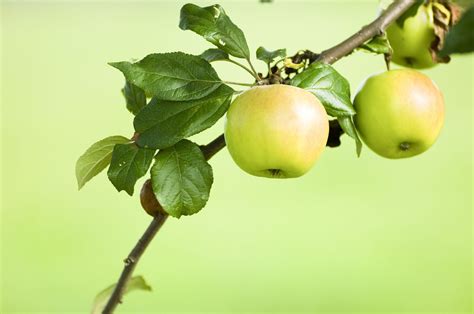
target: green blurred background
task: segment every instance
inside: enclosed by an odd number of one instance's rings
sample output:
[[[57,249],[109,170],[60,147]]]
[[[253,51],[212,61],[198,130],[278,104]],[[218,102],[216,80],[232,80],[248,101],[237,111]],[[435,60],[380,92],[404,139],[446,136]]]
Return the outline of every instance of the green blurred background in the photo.
[[[380,158],[365,148],[360,159],[356,158],[353,141],[344,136],[342,148],[326,150],[315,168],[303,178],[289,180],[270,180],[246,175],[234,163],[225,149],[212,160],[215,178],[209,204],[196,216],[168,220],[137,268],[153,288],[153,293],[135,292],[127,296],[118,313],[217,312],[333,312],[472,313],[472,155],[473,57],[454,57],[451,63],[424,72],[435,80],[444,93],[446,102],[446,124],[438,141],[426,154],[410,159],[394,161]],[[2,231],[1,312],[88,313],[95,293],[117,280],[123,260],[151,219],[140,208],[137,192],[133,197],[115,191],[103,172],[78,193],[74,173],[75,161],[90,144],[109,135],[132,135],[132,115],[127,112],[120,91],[124,81],[121,73],[108,66],[106,62],[140,58],[151,52],[185,51],[196,54],[211,46],[197,35],[177,28],[181,1],[129,2],[111,0],[98,2],[8,1],[2,3],[1,111],[2,153]],[[231,17],[244,31],[253,50],[262,45],[270,49],[287,48],[290,54],[305,48],[319,51],[337,43],[373,18],[376,13],[377,1],[276,1],[272,4],[262,4],[255,0],[241,1],[219,1]],[[358,52],[334,65],[351,83],[353,92],[367,75],[384,70],[383,57]],[[217,64],[221,79],[250,82],[249,74],[231,65]],[[204,144],[222,132],[223,124],[220,120],[215,127],[193,139]],[[201,6],[214,2],[196,1]]]

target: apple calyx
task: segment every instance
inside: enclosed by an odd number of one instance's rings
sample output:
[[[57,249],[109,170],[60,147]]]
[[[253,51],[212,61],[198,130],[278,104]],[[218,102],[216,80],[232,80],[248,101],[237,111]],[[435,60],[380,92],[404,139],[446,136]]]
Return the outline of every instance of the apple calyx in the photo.
[[[280,178],[285,178],[286,176],[284,172],[280,169],[267,169],[262,171],[265,173],[262,175],[263,177]]]
[[[411,145],[410,143],[406,142],[402,142],[399,146],[402,151],[408,151],[410,149]]]

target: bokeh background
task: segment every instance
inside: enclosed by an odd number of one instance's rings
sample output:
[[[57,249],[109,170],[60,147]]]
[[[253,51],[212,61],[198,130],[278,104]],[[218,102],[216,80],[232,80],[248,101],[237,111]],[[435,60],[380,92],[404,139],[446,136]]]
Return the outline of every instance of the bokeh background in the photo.
[[[313,170],[302,178],[290,180],[271,180],[249,176],[236,167],[225,149],[212,159],[215,180],[208,205],[197,215],[168,221],[144,256],[135,273],[145,275],[154,292],[134,292],[126,296],[119,313],[219,312],[224,313],[285,312],[315,312],[472,313],[472,156],[473,56],[456,56],[451,63],[425,71],[442,89],[446,102],[446,123],[438,142],[426,153],[415,158],[394,161],[380,158],[365,147],[360,158],[356,157],[353,141],[344,136],[342,148],[326,150]],[[1,7],[1,89],[2,175],[1,200],[1,313],[88,313],[94,294],[116,281],[122,268],[122,261],[151,219],[140,208],[137,192],[133,197],[116,192],[103,172],[78,193],[74,172],[75,161],[91,143],[110,135],[132,135],[132,114],[127,112],[120,91],[124,81],[122,75],[105,63],[143,57],[152,52],[184,51],[197,54],[211,46],[197,35],[177,28],[181,1],[152,1],[145,2],[104,0],[99,2],[64,1],[3,1]],[[287,48],[290,54],[305,48],[319,51],[337,43],[373,18],[377,10],[377,1],[276,1],[272,4],[262,4],[255,0],[222,2],[227,12],[244,31],[253,50],[262,45],[270,49]],[[353,93],[365,76],[384,70],[383,57],[358,52],[334,65],[350,81]],[[232,65],[218,64],[217,68],[222,79],[251,82],[247,73]],[[223,131],[221,120],[215,127],[193,138],[200,143],[205,143]],[[195,0],[197,4],[208,5],[214,2]]]

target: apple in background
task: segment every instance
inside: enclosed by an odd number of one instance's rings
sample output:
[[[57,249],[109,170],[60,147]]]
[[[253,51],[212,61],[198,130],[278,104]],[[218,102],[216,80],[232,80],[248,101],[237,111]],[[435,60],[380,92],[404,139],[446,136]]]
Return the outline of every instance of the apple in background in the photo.
[[[253,87],[240,95],[232,102],[226,116],[225,131],[225,138],[228,149],[233,159],[240,168],[250,174],[257,176],[275,178],[289,178],[298,177],[309,171],[325,147],[329,131],[329,123],[325,109],[318,99],[311,93],[297,87],[279,84],[273,85]]]
[[[423,153],[436,141],[444,122],[444,101],[441,92],[430,78],[420,72],[410,69],[398,69],[385,72],[369,77],[361,86],[354,100],[354,106],[357,113],[354,119],[355,125],[366,145],[376,153],[387,158],[402,158],[414,156]]]
[[[408,17],[404,20],[403,27],[396,22],[394,22],[386,29],[387,37],[393,50],[392,61],[397,64],[407,67],[422,69],[423,68],[429,68],[435,66],[437,63],[433,58],[430,51],[430,47],[435,39],[434,25],[430,13],[430,9],[427,5],[423,4],[419,6],[415,15]]]

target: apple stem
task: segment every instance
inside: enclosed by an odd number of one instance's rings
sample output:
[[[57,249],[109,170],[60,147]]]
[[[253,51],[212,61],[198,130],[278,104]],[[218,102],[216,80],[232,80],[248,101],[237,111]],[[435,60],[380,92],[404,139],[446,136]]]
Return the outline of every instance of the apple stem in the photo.
[[[392,55],[390,54],[384,54],[384,59],[387,70],[388,71],[390,71],[390,65],[392,57]]]
[[[224,134],[222,134],[206,145],[204,145],[200,147],[203,154],[206,160],[208,160],[214,156],[219,151],[226,146],[226,144]]]

